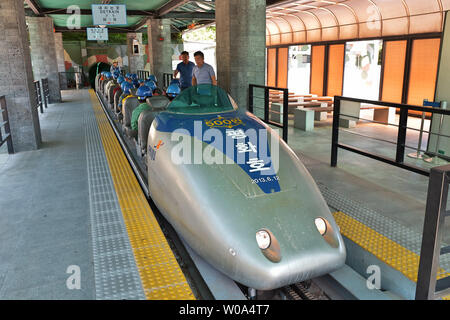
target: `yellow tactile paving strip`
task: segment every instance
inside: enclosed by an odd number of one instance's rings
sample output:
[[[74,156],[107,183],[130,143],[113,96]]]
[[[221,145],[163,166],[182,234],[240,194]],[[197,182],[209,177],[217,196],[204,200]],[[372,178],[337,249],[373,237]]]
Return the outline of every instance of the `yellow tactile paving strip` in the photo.
[[[146,298],[150,300],[188,300],[195,299],[194,295],[168,243],[146,199],[109,122],[93,90],[90,90],[91,99],[106,156],[123,216],[136,263],[138,268]]]
[[[383,235],[370,228],[346,214],[342,212],[337,212],[333,214],[337,224],[340,228],[341,234],[357,244],[391,267],[397,270],[413,282],[417,282],[417,278],[420,256],[413,252],[407,249]],[[445,270],[441,269],[438,272],[438,279],[440,279],[450,275],[449,273],[445,273]],[[448,296],[444,299],[449,300],[450,296]]]

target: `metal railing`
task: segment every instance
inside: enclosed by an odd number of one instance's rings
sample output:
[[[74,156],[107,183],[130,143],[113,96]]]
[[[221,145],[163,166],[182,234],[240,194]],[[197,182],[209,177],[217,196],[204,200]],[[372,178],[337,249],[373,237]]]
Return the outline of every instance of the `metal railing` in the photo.
[[[445,223],[445,218],[450,216],[450,212],[447,208],[447,204],[450,180],[450,165],[439,167],[431,168],[429,183],[424,225],[417,283],[415,300],[432,300],[441,298],[450,295],[450,275],[444,278],[438,279],[440,255],[450,254],[450,245],[441,249],[441,244]]]
[[[450,116],[450,110],[439,109],[430,107],[424,107],[377,101],[359,99],[339,96],[335,96],[334,101],[333,123],[332,136],[331,161],[331,166],[336,168],[338,159],[338,150],[339,148],[386,163],[426,176],[430,175],[429,171],[416,166],[404,163],[405,155],[407,130],[421,131],[407,126],[409,111],[415,111]],[[395,159],[390,158],[364,150],[345,144],[339,142],[340,121],[342,117],[347,120],[357,121],[361,120],[373,123],[378,123],[386,125],[398,127],[397,141],[393,142],[385,140],[382,141],[394,144],[396,145],[396,154]],[[343,102],[360,103],[392,108],[400,109],[399,125],[363,119],[353,114],[346,114],[341,112]],[[381,140],[377,138],[367,136],[357,133],[353,133],[361,136],[373,139]],[[449,138],[450,136],[445,136]]]
[[[42,95],[41,90],[41,86],[40,81],[34,81],[34,84],[36,96],[36,106],[40,111],[40,113],[42,113],[44,112],[43,105]]]
[[[249,112],[254,113],[255,105],[254,100],[259,99],[264,101],[264,114],[263,118],[259,118],[266,123],[277,127],[282,129],[282,138],[287,144],[288,140],[288,135],[289,105],[288,106],[289,98],[289,92],[287,88],[282,88],[270,87],[261,85],[249,84],[249,97],[248,108]],[[271,110],[270,105],[270,91],[282,92],[282,99],[283,103],[282,106],[282,110],[276,111]],[[271,120],[270,113],[275,113],[282,116],[282,122],[283,123]],[[255,96],[255,88],[264,89],[264,97]]]
[[[86,78],[83,72],[77,72],[73,71],[75,72],[59,72],[59,75],[60,83],[66,83],[67,85],[67,89],[80,89],[85,87],[86,82]]]
[[[170,83],[173,79],[173,74],[167,73],[163,73],[163,82],[164,88],[167,88],[170,84]]]
[[[43,103],[44,101],[45,108],[48,108],[50,94],[49,89],[48,78],[43,78],[45,79],[41,79],[42,93]]]
[[[137,72],[138,78],[144,80],[148,79],[150,75],[150,71],[146,70],[138,70]]]
[[[7,108],[5,96],[0,96],[0,112],[2,115],[2,121],[0,124],[0,146],[2,146],[6,141],[8,152],[9,154],[13,154],[14,150],[12,140],[10,125]],[[3,138],[2,132],[2,128],[4,128],[5,134]]]

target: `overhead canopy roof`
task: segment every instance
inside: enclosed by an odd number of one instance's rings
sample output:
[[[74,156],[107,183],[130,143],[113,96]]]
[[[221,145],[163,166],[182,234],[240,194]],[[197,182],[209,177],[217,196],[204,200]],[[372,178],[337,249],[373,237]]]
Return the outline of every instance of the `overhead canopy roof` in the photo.
[[[148,18],[171,18],[172,26],[177,29],[183,29],[194,22],[205,23],[215,19],[215,4],[214,0],[202,0],[198,1],[182,0],[24,0],[25,7],[28,12],[37,15],[48,15],[54,20],[54,24],[57,31],[78,31],[67,29],[67,22],[70,15],[67,10],[70,6],[79,6],[81,15],[81,27],[84,28],[93,26],[91,11],[91,4],[126,4],[127,10],[127,25],[122,27],[109,27],[112,32],[133,32],[145,26]]]
[[[285,1],[268,7],[267,14],[266,35],[267,45],[276,45],[300,43],[309,43],[350,39],[357,39],[438,32],[442,31],[444,19],[444,11],[450,10],[450,0],[350,0],[324,1],[298,0],[296,1]]]

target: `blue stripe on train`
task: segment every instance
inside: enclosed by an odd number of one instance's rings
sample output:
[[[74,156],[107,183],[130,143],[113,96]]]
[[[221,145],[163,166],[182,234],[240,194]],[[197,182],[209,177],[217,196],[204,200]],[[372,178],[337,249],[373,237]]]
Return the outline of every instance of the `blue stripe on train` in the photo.
[[[161,113],[156,117],[157,125],[157,130],[163,132],[173,132],[179,129],[187,130],[192,137],[195,137],[201,141],[212,146],[225,154],[242,168],[253,181],[260,187],[263,192],[268,194],[282,191],[278,181],[278,177],[273,167],[273,163],[270,154],[269,146],[267,138],[267,131],[260,121],[255,117],[241,111],[236,111],[219,114],[203,115],[178,114],[165,112]],[[213,139],[210,141],[204,138],[204,132],[209,129],[218,129],[222,134],[222,143]],[[239,134],[243,132],[251,133],[249,129],[255,130],[255,135],[243,137]],[[234,145],[233,150],[227,150],[226,145]],[[248,148],[248,152],[238,153]],[[264,135],[259,135],[261,128]]]

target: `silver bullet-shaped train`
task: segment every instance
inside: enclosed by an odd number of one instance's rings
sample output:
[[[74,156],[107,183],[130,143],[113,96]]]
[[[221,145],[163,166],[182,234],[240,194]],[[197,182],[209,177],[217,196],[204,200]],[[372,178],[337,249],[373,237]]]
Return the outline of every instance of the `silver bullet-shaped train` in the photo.
[[[158,208],[179,234],[195,251],[213,266],[234,280],[246,286],[259,290],[269,290],[300,282],[329,273],[342,267],[346,258],[346,250],[338,227],[325,201],[310,174],[290,147],[280,139],[278,134],[254,115],[239,108],[230,96],[217,86],[200,85],[186,89],[161,112],[152,117],[147,142],[147,158],[149,193]]]

